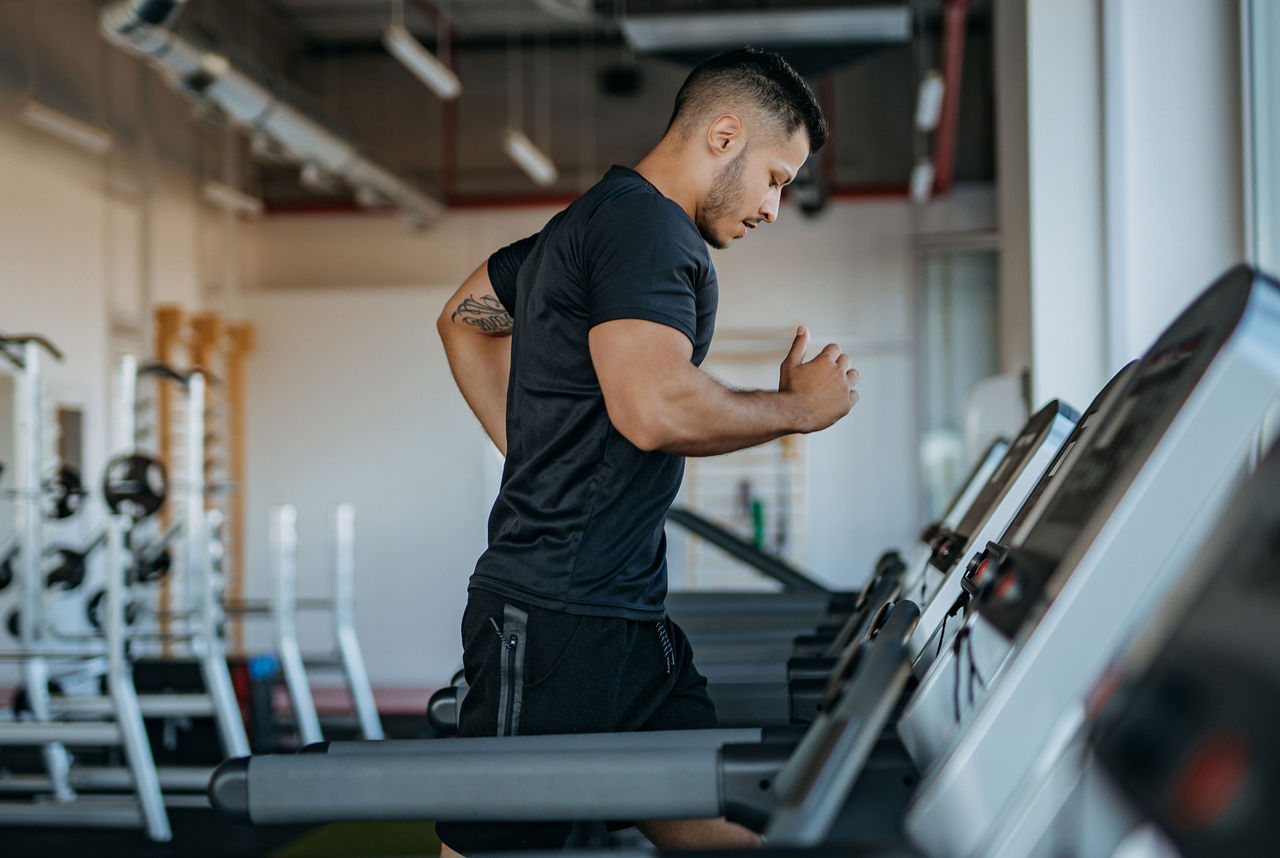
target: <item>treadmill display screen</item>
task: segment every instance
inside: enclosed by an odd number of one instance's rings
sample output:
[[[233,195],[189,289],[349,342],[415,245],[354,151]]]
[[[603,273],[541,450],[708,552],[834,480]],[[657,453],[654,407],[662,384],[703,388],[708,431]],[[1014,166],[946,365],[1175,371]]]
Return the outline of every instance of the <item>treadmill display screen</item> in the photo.
[[[1018,532],[1037,505],[1040,499],[1080,439],[1081,434],[1095,421],[1102,419],[1098,412],[1107,401],[1110,395],[1135,366],[1136,361],[1121,369],[1095,397],[1066,440],[1059,449],[1048,467],[999,540],[1003,544],[1008,545],[1012,535]]]
[[[1113,484],[1117,475],[1129,464],[1145,445],[1149,450],[1176,413],[1165,408],[1175,396],[1180,406],[1208,363],[1191,360],[1206,341],[1203,335],[1197,335],[1152,356],[1151,361],[1139,369],[1138,375],[1124,399],[1118,404],[1115,417],[1099,429],[1093,443],[1082,453],[1077,465],[1067,474],[1047,516],[1052,522],[1080,525],[1094,511],[1100,498]]]
[[[1246,270],[1238,269],[1211,287],[1165,332],[1126,379],[1124,390],[1083,445],[1039,519],[1033,524],[1022,543],[1008,554],[1005,586],[996,586],[975,600],[975,608],[1006,635],[1013,636],[1043,592],[1049,580],[1058,574],[1058,565],[1091,522],[1101,514],[1109,514],[1143,466],[1239,322],[1252,291],[1253,279]]]
[[[1073,410],[1060,400],[1053,400],[1030,418],[958,525],[953,533],[959,538],[957,548],[969,541],[996,507],[1051,431],[1058,416],[1075,417]],[[959,550],[941,555],[936,552],[930,559],[930,564],[944,573],[948,573],[961,556]]]

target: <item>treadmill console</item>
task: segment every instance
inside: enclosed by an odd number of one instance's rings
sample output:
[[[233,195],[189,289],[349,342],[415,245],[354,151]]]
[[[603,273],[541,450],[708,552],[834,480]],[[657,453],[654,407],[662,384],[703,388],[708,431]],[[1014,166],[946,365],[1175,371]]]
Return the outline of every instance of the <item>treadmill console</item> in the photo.
[[[1199,856],[1280,854],[1280,831],[1273,820],[1280,783],[1280,658],[1275,644],[1280,611],[1280,459],[1277,448],[1233,505],[1210,558],[1194,572],[1205,585],[1197,598],[1189,600],[1180,620],[1159,627],[1172,632],[1134,649],[1140,655],[1121,668],[1118,689],[1103,701],[1089,739],[1106,773],[1143,815],[1157,822],[1188,858]]]
[[[1009,551],[1005,542],[1015,538],[1037,506],[1041,498],[1088,427],[1101,418],[1100,412],[1121,385],[1123,380],[1138,363],[1134,360],[1118,371],[1095,397],[1066,440],[1055,454],[1050,464],[1005,531],[1002,542],[988,542],[985,548],[971,558],[961,579],[961,587],[972,597],[979,595],[994,583],[996,570]]]
[[[936,532],[930,541],[930,566],[947,575],[959,559],[964,547],[1021,472],[1026,461],[1038,449],[1046,434],[1050,432],[1059,415],[1075,421],[1079,414],[1062,400],[1053,400],[1029,419],[1020,435],[1012,443],[991,477],[954,530],[942,529]]]
[[[1115,405],[1108,409],[1061,480],[1061,484],[1019,547],[1008,552],[995,570],[992,584],[974,598],[974,609],[1005,635],[1012,639],[1024,623],[1041,612],[1042,602],[1052,599],[1064,583],[1056,573],[1062,560],[1085,531],[1097,532],[1113,512],[1130,483],[1187,400],[1219,350],[1236,328],[1254,290],[1253,272],[1243,267],[1228,272],[1168,328],[1125,381]]]

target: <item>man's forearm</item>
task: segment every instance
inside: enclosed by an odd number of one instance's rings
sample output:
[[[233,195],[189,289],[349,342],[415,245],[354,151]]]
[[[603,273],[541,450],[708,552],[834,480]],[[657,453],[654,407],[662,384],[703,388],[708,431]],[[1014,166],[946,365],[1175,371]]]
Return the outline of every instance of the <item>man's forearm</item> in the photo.
[[[502,454],[506,455],[507,447],[505,429],[506,398],[510,366],[511,338],[507,336],[485,336],[441,328],[441,335],[447,359],[454,378],[464,398],[481,423],[486,432]]]
[[[799,408],[794,394],[782,391],[751,390],[743,391],[731,389],[699,370],[690,385],[663,405],[662,435],[654,448],[672,454],[690,456],[713,456],[751,447],[803,430],[803,413]]]

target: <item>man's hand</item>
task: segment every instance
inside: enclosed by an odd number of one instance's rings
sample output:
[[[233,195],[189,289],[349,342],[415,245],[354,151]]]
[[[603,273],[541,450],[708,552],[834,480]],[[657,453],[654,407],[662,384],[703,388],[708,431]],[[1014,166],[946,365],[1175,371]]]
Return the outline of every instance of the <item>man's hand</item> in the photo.
[[[834,344],[829,344],[810,361],[803,360],[810,338],[809,330],[802,326],[798,330],[790,350],[780,366],[779,392],[793,395],[800,408],[805,426],[799,431],[812,432],[827,428],[848,413],[859,397],[855,388],[860,378],[859,372],[851,367],[851,358]]]

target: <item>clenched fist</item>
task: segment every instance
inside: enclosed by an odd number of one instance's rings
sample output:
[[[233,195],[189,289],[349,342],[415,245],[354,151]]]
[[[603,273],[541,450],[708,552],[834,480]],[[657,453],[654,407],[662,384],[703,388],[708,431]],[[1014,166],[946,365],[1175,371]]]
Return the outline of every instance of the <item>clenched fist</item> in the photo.
[[[814,432],[830,426],[847,414],[860,397],[855,388],[860,378],[859,371],[851,367],[851,358],[834,344],[828,344],[811,360],[804,360],[811,333],[803,326],[798,329],[789,352],[780,365],[779,392],[792,394],[800,413],[800,432]]]

